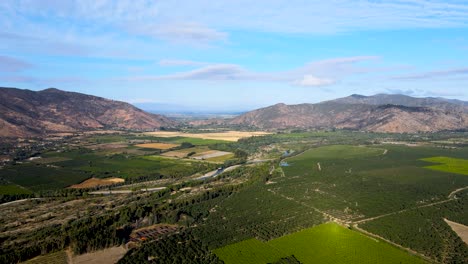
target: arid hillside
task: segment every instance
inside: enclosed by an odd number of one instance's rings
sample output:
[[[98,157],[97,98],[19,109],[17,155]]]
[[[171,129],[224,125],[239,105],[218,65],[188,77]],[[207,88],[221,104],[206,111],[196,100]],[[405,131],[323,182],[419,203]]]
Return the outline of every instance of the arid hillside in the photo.
[[[160,115],[147,113],[127,103],[107,99],[73,92],[67,92],[52,88],[36,92],[34,91],[11,88],[0,88],[0,137],[19,137],[40,136],[47,133],[60,132],[66,132],[101,129],[120,129],[146,131],[156,130],[162,127],[176,126],[176,122]]]
[[[230,124],[250,126],[265,129],[308,128],[343,128],[357,130],[380,132],[407,133],[424,132],[431,132],[447,130],[468,130],[468,109],[466,102],[435,98],[416,98],[399,95],[378,95],[370,97],[358,95],[353,95],[348,97],[316,104],[306,104],[292,105],[278,104],[246,113],[229,121]]]

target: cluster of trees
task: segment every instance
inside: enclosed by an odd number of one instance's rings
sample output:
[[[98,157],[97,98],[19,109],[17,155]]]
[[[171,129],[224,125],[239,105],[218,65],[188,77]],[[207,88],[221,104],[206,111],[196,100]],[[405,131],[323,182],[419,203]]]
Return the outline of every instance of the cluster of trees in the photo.
[[[46,227],[26,235],[22,241],[12,237],[0,237],[2,244],[0,248],[0,263],[14,263],[26,260],[39,255],[62,250],[69,247],[76,255],[121,244],[127,241],[132,230],[138,227],[138,223],[145,219],[151,219],[148,224],[165,223],[175,223],[189,226],[194,221],[190,213],[186,210],[187,206],[222,197],[227,197],[242,188],[243,184],[238,186],[222,186],[218,188],[205,191],[198,195],[190,198],[172,201],[168,201],[172,189],[170,188],[152,195],[143,200],[139,200],[114,212],[110,212],[100,216],[91,216],[73,220],[65,224]],[[217,263],[215,262],[207,262],[202,258],[200,263]],[[202,252],[194,250],[196,254]]]
[[[160,240],[145,243],[140,247],[133,249],[128,253],[118,262],[119,264],[146,263],[188,263],[213,264],[222,263],[201,241],[196,239],[190,232],[186,231],[179,234],[171,235]]]
[[[396,243],[420,252],[429,257],[441,263],[467,263],[468,257],[468,247],[451,229],[443,220],[444,217],[467,225],[468,196],[463,198],[452,202],[410,211],[400,214],[385,217],[363,224],[362,228],[386,238]]]
[[[0,194],[0,204],[23,199],[32,198],[35,196],[32,194]]]

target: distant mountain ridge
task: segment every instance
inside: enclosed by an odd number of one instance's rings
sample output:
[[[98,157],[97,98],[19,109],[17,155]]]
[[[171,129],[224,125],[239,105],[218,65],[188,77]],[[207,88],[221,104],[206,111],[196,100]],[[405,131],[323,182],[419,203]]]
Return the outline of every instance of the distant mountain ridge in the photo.
[[[438,98],[418,98],[402,95],[396,95],[380,94],[372,96],[355,95],[315,104],[304,104],[292,105],[278,104],[246,113],[231,120],[228,124],[250,126],[265,129],[310,128],[331,128],[348,129],[377,132],[405,133],[428,132],[433,132],[447,130],[468,130],[468,102]]]
[[[434,97],[418,98],[405,95],[395,94],[379,94],[372,96],[365,96],[357,94],[352,95],[347,97],[331,100],[333,102],[352,104],[358,104],[381,105],[386,104],[407,106],[410,107],[428,107],[442,109],[456,109],[460,107],[468,107],[468,102],[463,101],[454,99],[436,98]],[[465,108],[466,111],[468,108]]]
[[[176,122],[161,115],[147,113],[127,103],[74,92],[68,92],[53,88],[40,91],[34,91],[11,88],[0,88],[0,137],[21,137],[42,136],[48,133],[59,132],[70,132],[87,130],[106,129],[145,130],[154,130],[163,127],[170,127],[176,125]]]

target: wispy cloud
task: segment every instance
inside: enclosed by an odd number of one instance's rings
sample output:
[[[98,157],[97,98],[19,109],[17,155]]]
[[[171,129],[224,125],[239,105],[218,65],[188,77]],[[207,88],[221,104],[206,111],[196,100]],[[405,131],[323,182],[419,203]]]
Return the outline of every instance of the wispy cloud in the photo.
[[[392,77],[392,79],[397,80],[413,80],[430,79],[448,77],[463,75],[468,75],[468,68],[458,68],[456,69],[443,70],[435,71],[430,71],[421,73],[405,75]]]
[[[333,85],[338,80],[350,75],[370,71],[370,69],[364,69],[355,65],[360,62],[378,59],[379,57],[374,56],[359,56],[355,57],[347,57],[324,60],[309,63],[302,67],[286,71],[276,72],[258,72],[250,70],[236,64],[212,64],[205,62],[199,62],[180,60],[161,61],[163,65],[189,65],[191,66],[200,65],[204,66],[191,70],[165,75],[130,76],[123,79],[130,81],[146,81],[169,80],[197,80],[220,81],[256,81],[279,82],[286,82],[298,86],[322,86]]]
[[[385,92],[392,94],[399,94],[418,97],[451,97],[464,96],[464,94],[460,92],[447,91],[437,90],[432,90],[412,89],[407,89],[403,90],[403,89],[388,88]]]
[[[205,62],[201,62],[189,60],[185,60],[169,59],[164,59],[159,61],[159,65],[162,66],[198,66],[209,65],[210,63]]]
[[[214,41],[225,40],[227,37],[227,33],[216,30],[216,29],[201,25],[197,23],[177,23],[173,24],[162,24],[139,26],[136,28],[129,28],[130,31],[139,34],[163,39],[176,42],[185,42],[204,43],[208,43]]]
[[[7,56],[4,56],[0,55],[0,72],[16,72],[24,70],[32,67],[32,64],[29,63],[23,60]]]
[[[468,26],[468,6],[465,1],[449,0],[377,1],[370,0],[352,1],[341,0],[327,1],[280,0],[277,1],[263,0],[253,2],[246,0],[214,2],[210,0],[153,1],[149,0],[122,0],[118,1],[104,0],[57,1],[49,0],[36,1],[22,0],[5,0],[0,2],[0,13],[3,17],[4,28],[14,28],[12,21],[28,22],[26,17],[45,18],[60,21],[65,19],[84,24],[97,34],[102,33],[101,28],[116,28],[133,33],[173,40],[210,41],[224,40],[227,36],[227,31],[236,30],[259,32],[332,34],[339,32],[345,32],[365,30],[422,28],[448,28]]]

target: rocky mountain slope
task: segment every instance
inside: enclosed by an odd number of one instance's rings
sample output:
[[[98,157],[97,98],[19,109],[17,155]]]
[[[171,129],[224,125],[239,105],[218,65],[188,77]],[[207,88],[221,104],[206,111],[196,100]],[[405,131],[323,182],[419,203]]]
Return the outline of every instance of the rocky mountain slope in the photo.
[[[242,125],[256,127],[264,129],[307,128],[342,128],[367,131],[401,133],[430,132],[449,130],[468,130],[468,104],[462,101],[437,98],[416,98],[400,95],[381,95],[369,96],[356,95],[316,104],[307,104],[291,105],[279,104],[249,112],[233,119],[229,123],[233,125]]]
[[[174,121],[160,115],[147,113],[127,103],[107,99],[73,92],[67,92],[52,88],[40,91],[34,91],[11,88],[0,88],[0,137],[19,137],[42,136],[48,133],[59,132],[67,132],[88,130],[105,129],[146,130],[152,130],[177,125]]]

